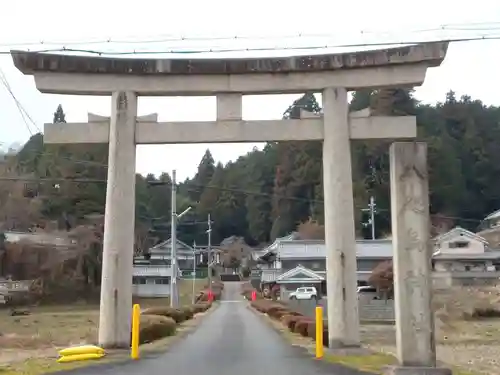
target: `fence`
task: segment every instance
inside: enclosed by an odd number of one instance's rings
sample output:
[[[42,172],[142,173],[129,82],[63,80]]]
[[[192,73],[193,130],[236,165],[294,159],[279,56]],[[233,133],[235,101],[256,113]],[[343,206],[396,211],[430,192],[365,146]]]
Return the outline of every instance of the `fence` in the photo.
[[[393,323],[395,319],[394,306],[394,300],[373,300],[361,299],[358,306],[359,310],[359,317],[361,322],[368,323]],[[323,307],[324,318],[326,319],[328,314],[327,299],[321,299],[320,301],[310,300],[289,300],[287,303],[291,309],[306,316],[315,317],[315,308],[319,305]]]

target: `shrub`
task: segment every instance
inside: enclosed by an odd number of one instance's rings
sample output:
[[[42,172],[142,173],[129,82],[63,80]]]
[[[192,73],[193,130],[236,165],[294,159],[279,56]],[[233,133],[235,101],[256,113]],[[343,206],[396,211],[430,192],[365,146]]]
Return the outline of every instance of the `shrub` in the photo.
[[[307,336],[314,340],[316,339],[316,325],[315,321],[311,321],[307,326]],[[328,348],[328,330],[327,323],[328,322],[324,321],[323,326],[323,345]]]
[[[472,312],[468,314],[464,313],[464,318],[473,319],[479,319],[496,318],[500,317],[500,310],[496,308],[492,307],[485,307],[483,308],[474,308]]]
[[[165,316],[153,315],[141,315],[140,324],[140,329],[139,338],[140,344],[148,343],[166,337],[174,335],[176,331],[176,322],[171,318]]]
[[[195,314],[203,312],[209,309],[211,305],[209,304],[211,303],[205,303],[201,302],[203,303],[197,303],[192,306],[193,310]]]
[[[295,325],[297,322],[298,321],[304,319],[305,317],[299,314],[297,315],[292,315],[288,314],[290,315],[285,315],[282,319],[282,320],[289,330],[292,332],[294,331]]]
[[[214,302],[215,301],[220,300],[222,295],[222,289],[218,288],[212,288],[212,293]],[[205,289],[200,293],[201,299],[200,297],[199,301],[206,302],[208,301],[209,289]]]
[[[281,307],[281,306],[272,301],[263,299],[261,300],[251,301],[251,306],[260,312],[264,313],[268,313],[268,311],[270,308],[278,306]]]
[[[184,316],[184,320],[189,320],[193,318],[195,313],[194,310],[193,306],[184,306],[179,309],[183,315]]]
[[[144,310],[141,315],[156,315],[168,317],[172,318],[176,323],[180,323],[186,320],[185,314],[180,310],[174,308],[168,307],[153,307]]]
[[[282,316],[287,314],[291,312],[283,306],[277,305],[275,304],[267,310],[267,314],[272,318],[277,319],[281,319]]]
[[[299,320],[295,323],[294,331],[292,332],[300,334],[301,336],[308,337],[308,327],[311,322],[312,324],[312,320],[308,318],[304,318]]]
[[[277,319],[277,320],[281,319],[281,317],[289,313],[291,311],[284,309],[279,309],[281,310],[276,310],[273,314],[273,318]]]

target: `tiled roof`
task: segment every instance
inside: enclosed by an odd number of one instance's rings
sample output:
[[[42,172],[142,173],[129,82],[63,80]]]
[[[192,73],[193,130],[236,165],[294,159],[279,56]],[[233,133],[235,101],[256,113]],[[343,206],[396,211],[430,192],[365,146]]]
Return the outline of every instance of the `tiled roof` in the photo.
[[[326,250],[324,241],[310,241],[304,240],[302,241],[281,241],[278,251],[279,257],[282,259],[303,259],[326,258]],[[356,243],[357,258],[391,258],[393,254],[391,240],[358,240]]]
[[[500,259],[500,251],[487,251],[483,253],[471,253],[467,254],[467,253],[463,254],[457,253],[458,254],[448,253],[436,253],[432,256],[434,260],[487,260]]]
[[[500,218],[500,210],[497,210],[493,212],[486,217],[485,218],[484,220],[490,220]]]
[[[484,238],[477,234],[467,230],[459,226],[457,226],[449,231],[436,237],[434,240],[435,241],[439,243],[452,239],[458,236],[467,237],[467,238],[476,240],[482,242],[486,244],[487,242]]]

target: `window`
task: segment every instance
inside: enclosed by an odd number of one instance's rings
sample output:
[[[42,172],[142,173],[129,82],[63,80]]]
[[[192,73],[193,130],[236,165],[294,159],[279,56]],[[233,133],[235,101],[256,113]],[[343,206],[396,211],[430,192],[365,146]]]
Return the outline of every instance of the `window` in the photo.
[[[454,242],[450,242],[449,244],[449,248],[465,248],[469,247],[469,242],[467,241],[456,241]]]
[[[166,266],[172,265],[171,264],[171,260],[169,259],[152,259],[150,262],[151,265]]]
[[[133,279],[133,284],[135,285],[146,284],[146,281],[144,277],[138,277],[134,276]]]
[[[318,262],[314,262],[313,264],[312,262],[311,268],[314,270],[319,270],[321,268],[321,264]]]
[[[161,278],[156,278],[155,280],[155,284],[158,285],[168,285],[169,283],[169,278],[167,277],[159,277]]]

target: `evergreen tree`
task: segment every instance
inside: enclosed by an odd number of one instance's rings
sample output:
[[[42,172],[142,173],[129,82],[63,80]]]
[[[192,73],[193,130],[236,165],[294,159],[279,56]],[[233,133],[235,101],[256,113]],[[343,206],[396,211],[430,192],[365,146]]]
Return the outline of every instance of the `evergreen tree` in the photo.
[[[64,112],[61,104],[59,104],[53,117],[53,123],[66,123],[65,117],[65,113]]]
[[[192,187],[190,190],[189,195],[192,201],[197,202],[199,201],[202,194],[205,186],[209,184],[211,180],[215,170],[215,163],[212,155],[209,149],[207,149],[200,162],[197,173],[191,181]]]
[[[179,211],[189,206],[193,207],[192,213],[179,226],[178,237],[188,243],[206,243],[206,220],[209,212],[213,221],[212,240],[214,244],[232,235],[243,236],[249,245],[266,242],[295,230],[299,223],[311,220],[323,223],[322,142],[280,142],[267,144],[263,150],[255,150],[226,165],[215,164],[209,149],[205,152],[195,176],[179,185],[177,206]],[[452,90],[445,95],[442,103],[427,105],[416,102],[412,90],[400,89],[355,91],[350,106],[351,112],[371,106],[373,114],[394,116],[415,115],[417,119],[417,140],[428,143],[428,165],[430,184],[430,208],[432,217],[475,230],[481,219],[500,207],[500,111],[500,107],[488,106],[465,95],[459,98]],[[56,184],[44,182],[24,185],[24,190],[29,193],[21,198],[29,204],[31,211],[24,214],[28,221],[59,220],[63,229],[69,222],[78,225],[88,213],[104,213],[106,183],[75,183],[69,179],[85,179],[106,180],[108,145],[44,145],[42,133],[33,136],[17,154],[10,157],[3,173],[10,177],[59,178],[68,180]],[[361,208],[365,208],[370,195],[375,196],[379,210],[376,227],[382,232],[390,232],[390,207],[388,142],[359,140],[352,142],[353,178],[356,223],[359,231],[361,219]],[[136,177],[136,223],[154,231],[150,234],[160,240],[170,237],[170,221],[171,193],[169,184],[152,186],[149,182],[158,180],[170,182],[170,175],[164,174],[157,178],[152,175]],[[319,113],[321,109],[313,94],[305,94],[293,103],[282,116],[286,119],[299,118],[301,109]],[[0,208],[5,212],[11,212],[14,193],[6,183],[0,191]],[[64,122],[66,117],[60,105],[54,113],[54,122]]]

